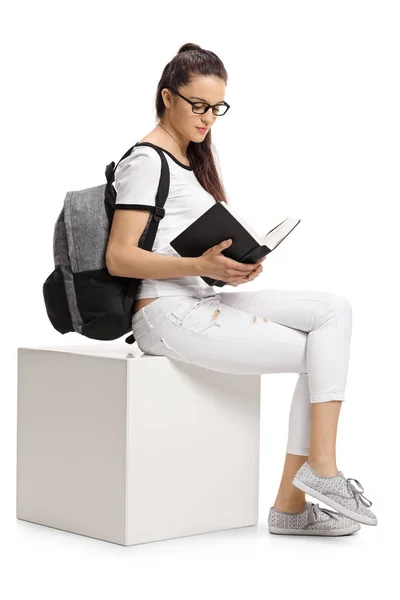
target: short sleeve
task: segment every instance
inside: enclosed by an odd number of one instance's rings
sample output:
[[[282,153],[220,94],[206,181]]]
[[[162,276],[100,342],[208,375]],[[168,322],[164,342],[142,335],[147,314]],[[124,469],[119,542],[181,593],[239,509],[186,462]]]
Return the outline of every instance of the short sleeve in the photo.
[[[150,153],[143,147],[135,147],[129,156],[119,162],[114,175],[114,185],[116,193],[115,209],[139,209],[146,206],[151,207],[155,207],[156,203],[156,196],[159,184],[161,173],[161,160],[157,152]]]

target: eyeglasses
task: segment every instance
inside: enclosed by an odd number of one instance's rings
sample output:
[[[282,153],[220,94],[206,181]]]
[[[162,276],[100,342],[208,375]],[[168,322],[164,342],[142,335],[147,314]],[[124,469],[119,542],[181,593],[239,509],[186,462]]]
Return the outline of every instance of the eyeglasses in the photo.
[[[221,116],[225,114],[231,106],[228,103],[224,102],[222,104],[210,105],[206,103],[198,102],[194,102],[185,97],[172,87],[165,86],[170,90],[192,105],[192,111],[197,114],[204,114],[211,108],[214,115],[217,116]]]

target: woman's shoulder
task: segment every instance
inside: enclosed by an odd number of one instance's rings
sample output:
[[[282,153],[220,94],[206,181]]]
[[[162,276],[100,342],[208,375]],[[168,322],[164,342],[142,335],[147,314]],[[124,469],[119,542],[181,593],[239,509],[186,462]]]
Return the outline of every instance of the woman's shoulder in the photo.
[[[186,157],[180,156],[176,151],[176,149],[169,145],[159,137],[154,134],[149,134],[139,141],[138,143],[149,143],[164,151],[168,155],[178,164],[182,166],[182,165],[190,169],[191,168],[190,161],[188,161]],[[141,147],[147,147],[145,146],[138,146]]]
[[[142,175],[159,177],[161,169],[161,163],[158,154],[148,146],[133,146],[131,153],[119,162],[115,170],[115,178],[120,177],[123,175],[132,175],[139,172]]]

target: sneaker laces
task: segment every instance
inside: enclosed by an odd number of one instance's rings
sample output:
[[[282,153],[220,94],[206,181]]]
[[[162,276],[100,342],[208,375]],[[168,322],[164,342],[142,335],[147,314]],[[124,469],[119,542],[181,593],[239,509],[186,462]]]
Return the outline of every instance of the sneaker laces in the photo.
[[[328,509],[324,507],[320,507],[318,503],[313,503],[311,502],[308,507],[308,519],[312,522],[317,522],[318,520],[318,511],[325,513],[329,516],[339,520],[339,516],[338,513],[332,510]]]
[[[368,507],[372,506],[372,502],[364,496],[362,494],[364,491],[364,489],[360,482],[356,479],[352,478],[346,478],[347,485],[350,493],[354,493],[353,494],[356,500],[358,507],[360,500],[363,505],[367,507]],[[358,486],[361,489],[359,490],[349,481],[355,481]]]

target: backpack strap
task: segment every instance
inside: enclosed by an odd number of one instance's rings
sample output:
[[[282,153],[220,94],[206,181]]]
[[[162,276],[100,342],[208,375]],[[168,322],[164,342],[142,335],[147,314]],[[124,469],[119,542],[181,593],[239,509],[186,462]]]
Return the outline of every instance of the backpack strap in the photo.
[[[156,206],[132,205],[139,210],[147,210],[152,212],[154,221],[157,222],[165,216],[164,205],[168,194],[170,182],[169,169],[164,153],[160,148],[150,143],[144,142],[138,142],[128,150],[125,153],[118,162],[117,165],[113,162],[106,166],[105,173],[107,181],[104,195],[105,201],[105,208],[109,221],[110,229],[115,209],[116,195],[116,190],[112,184],[115,180],[115,172],[117,167],[120,162],[130,155],[134,147],[139,145],[153,147],[157,152],[161,158],[162,166],[159,185],[156,197]],[[143,246],[146,250],[151,250],[153,244],[157,228],[156,226],[151,247]],[[163,176],[163,169],[167,169],[168,177]],[[164,192],[163,186],[167,185],[165,198],[163,198]],[[146,241],[151,238],[151,233],[150,236],[146,235]],[[160,183],[163,181],[163,177],[165,177],[165,183]],[[159,202],[159,197],[164,199]]]
[[[165,215],[164,205],[168,196],[170,185],[170,173],[168,163],[162,150],[153,146],[159,155],[161,160],[162,165],[160,178],[155,200],[155,206],[153,210],[152,218],[142,246],[139,246],[146,250],[151,251],[153,247],[159,222]]]

